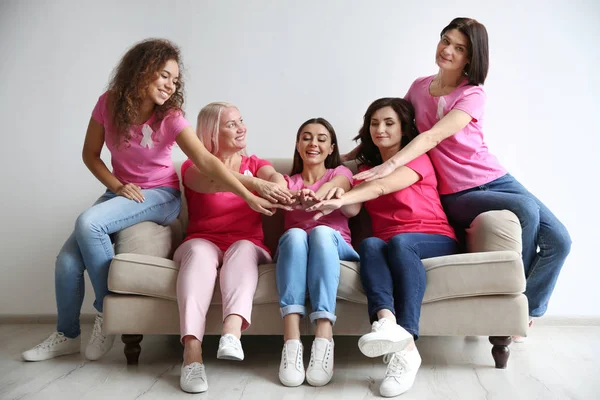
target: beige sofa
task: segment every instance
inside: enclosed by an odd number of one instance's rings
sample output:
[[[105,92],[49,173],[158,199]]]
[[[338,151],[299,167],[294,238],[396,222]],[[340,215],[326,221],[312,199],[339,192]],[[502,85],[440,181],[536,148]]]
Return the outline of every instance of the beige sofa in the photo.
[[[466,233],[466,247],[469,253],[425,259],[427,282],[420,320],[420,334],[433,336],[489,336],[496,368],[506,368],[511,334],[525,336],[527,332],[528,310],[527,300],[523,293],[525,289],[525,279],[521,255],[521,230],[517,217],[508,210],[486,212],[476,218]],[[182,239],[187,220],[187,208],[184,200],[180,217],[171,226],[165,227],[149,222],[138,224],[122,231],[115,237],[115,249],[117,254],[111,264],[108,283],[111,293],[104,300],[104,328],[106,334],[122,334],[128,364],[136,364],[141,350],[140,343],[144,334],[179,334],[179,318],[176,300],[176,283],[179,265],[171,260],[171,256]],[[365,297],[360,280],[358,262],[342,262],[334,334],[339,335],[362,335],[370,330]],[[283,325],[279,311],[274,264],[259,265],[259,279],[254,301],[251,326],[245,335],[283,335]],[[283,218],[280,212],[272,217],[263,217],[263,224],[266,243],[274,253],[278,239],[283,232]],[[220,334],[222,312],[219,286],[217,281],[211,307],[207,317],[207,334]],[[364,211],[350,221],[355,248],[370,233],[370,222],[368,216]],[[291,159],[273,159],[273,164],[280,173],[290,173]],[[303,334],[311,334],[315,329],[306,317],[301,326]],[[349,168],[356,170],[354,163],[349,163]]]

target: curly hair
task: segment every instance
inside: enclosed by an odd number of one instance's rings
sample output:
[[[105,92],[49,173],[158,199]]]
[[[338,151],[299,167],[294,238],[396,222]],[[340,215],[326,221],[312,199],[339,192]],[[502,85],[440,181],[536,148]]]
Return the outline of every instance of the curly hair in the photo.
[[[300,141],[301,135],[305,127],[310,124],[319,124],[326,128],[330,135],[333,148],[333,152],[327,156],[324,162],[326,169],[332,169],[341,165],[341,159],[338,148],[337,136],[333,127],[326,119],[319,117],[315,118],[312,118],[306,121],[299,127],[296,137],[296,144]],[[296,147],[295,147],[293,159],[293,167],[290,176],[303,172],[303,161]]]
[[[380,151],[373,141],[370,130],[371,119],[374,113],[378,110],[385,107],[391,107],[397,115],[400,121],[402,136],[400,146],[401,150],[404,147],[419,134],[415,121],[415,110],[411,103],[407,100],[400,98],[381,98],[374,101],[368,108],[364,116],[363,126],[360,128],[359,133],[353,140],[360,140],[359,147],[356,158],[359,163],[373,167],[383,163]]]
[[[173,60],[178,63],[180,70],[183,67],[179,48],[171,42],[165,39],[158,39],[150,38],[136,44],[126,52],[113,72],[108,88],[109,94],[109,102],[113,126],[118,136],[126,140],[130,137],[129,128],[133,125],[139,114],[142,103],[146,96],[146,89],[169,60]],[[182,108],[184,101],[184,85],[181,74],[175,84],[175,91],[165,103],[155,107],[156,120],[158,123],[173,111],[183,112]]]

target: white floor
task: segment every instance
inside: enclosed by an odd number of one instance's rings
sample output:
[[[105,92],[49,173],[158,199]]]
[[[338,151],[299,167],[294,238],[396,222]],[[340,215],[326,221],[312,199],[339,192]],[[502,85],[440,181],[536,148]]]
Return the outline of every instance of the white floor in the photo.
[[[246,337],[242,339],[247,361],[237,362],[216,360],[217,337],[206,337],[204,350],[210,391],[204,394],[190,395],[179,390],[179,377],[182,349],[176,337],[144,336],[139,366],[127,367],[119,337],[112,351],[99,362],[86,362],[80,354],[37,363],[27,363],[20,360],[20,353],[46,337],[53,329],[53,325],[35,324],[0,325],[0,399],[173,399],[177,398],[222,399],[360,399],[379,398],[378,388],[385,371],[381,358],[369,359],[361,355],[356,346],[357,337],[336,337],[335,374],[331,384],[321,388],[314,388],[305,384],[297,388],[286,388],[279,384],[277,376],[282,341],[280,337]],[[508,370],[494,369],[488,339],[481,337],[423,337],[417,342],[423,361],[415,386],[400,398],[404,400],[413,399],[511,399],[600,399],[600,326],[567,327],[534,326],[526,344],[512,344]],[[86,324],[83,337],[86,344],[91,327]],[[311,338],[304,338],[304,346],[310,350]]]

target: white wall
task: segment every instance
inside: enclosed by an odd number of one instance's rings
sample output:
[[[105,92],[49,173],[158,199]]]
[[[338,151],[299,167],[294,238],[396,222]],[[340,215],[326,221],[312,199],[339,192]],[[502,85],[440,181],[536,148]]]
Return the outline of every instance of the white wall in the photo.
[[[249,150],[263,157],[292,156],[296,126],[310,117],[323,116],[332,122],[341,138],[341,151],[349,151],[367,105],[380,96],[403,96],[414,78],[435,72],[434,51],[440,29],[455,16],[471,16],[486,24],[490,36],[491,64],[487,87],[486,137],[490,147],[508,169],[551,208],[570,230],[574,243],[547,314],[558,316],[600,316],[600,278],[594,238],[600,219],[594,209],[598,204],[600,81],[597,71],[600,63],[600,7],[597,1],[508,1],[496,8],[480,0],[403,2],[325,1],[156,1],[49,1],[0,1],[0,97],[2,194],[0,252],[0,314],[55,314],[53,273],[55,255],[69,234],[76,217],[104,190],[83,165],[80,154],[89,115],[120,56],[136,41],[155,35],[172,39],[182,47],[187,73],[187,99],[185,108],[192,123],[202,105],[218,99],[238,104],[249,127]],[[89,286],[83,312],[92,312]]]

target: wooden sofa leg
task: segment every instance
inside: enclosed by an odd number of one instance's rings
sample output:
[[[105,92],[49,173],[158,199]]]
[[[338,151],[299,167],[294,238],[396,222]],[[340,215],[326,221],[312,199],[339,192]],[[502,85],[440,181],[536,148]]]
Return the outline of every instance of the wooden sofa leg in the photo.
[[[490,336],[489,339],[490,343],[493,345],[492,350],[492,355],[495,361],[495,367],[501,369],[506,369],[508,360],[510,353],[509,346],[512,340],[510,336]]]
[[[139,357],[141,350],[140,342],[142,341],[143,335],[122,334],[121,337],[122,340],[125,345],[124,349],[124,353],[126,357],[128,365],[137,365],[138,363]]]

